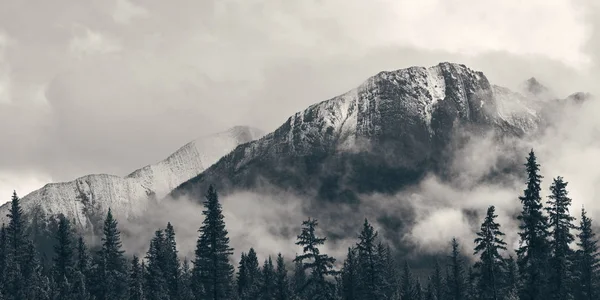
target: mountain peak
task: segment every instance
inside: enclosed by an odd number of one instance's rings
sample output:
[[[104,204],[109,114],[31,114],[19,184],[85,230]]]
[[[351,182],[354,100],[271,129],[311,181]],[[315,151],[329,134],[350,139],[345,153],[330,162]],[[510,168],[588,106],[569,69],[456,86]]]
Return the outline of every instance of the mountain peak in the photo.
[[[520,86],[521,91],[525,93],[527,95],[531,95],[538,98],[549,98],[553,97],[551,90],[549,89],[538,81],[535,77],[531,77],[522,83]]]

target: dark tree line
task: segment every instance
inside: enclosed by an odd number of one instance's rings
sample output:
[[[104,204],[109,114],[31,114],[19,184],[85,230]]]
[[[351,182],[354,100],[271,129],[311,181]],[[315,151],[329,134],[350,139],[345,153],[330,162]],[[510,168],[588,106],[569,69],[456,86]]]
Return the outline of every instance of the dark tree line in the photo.
[[[600,260],[597,242],[591,220],[583,208],[578,224],[570,213],[571,200],[568,195],[566,181],[561,177],[554,178],[545,206],[540,195],[542,177],[533,150],[526,162],[527,180],[521,199],[522,210],[518,217],[520,242],[515,257],[511,256],[493,205],[488,208],[474,240],[474,262],[470,262],[462,251],[465,247],[456,239],[450,240],[445,261],[436,260],[429,277],[421,278],[413,274],[408,262],[395,261],[393,251],[380,238],[376,229],[365,219],[355,244],[349,248],[340,269],[336,270],[336,259],[324,253],[322,248],[327,239],[318,233],[318,221],[310,218],[303,222],[296,244],[302,250],[293,258],[285,258],[282,253],[259,262],[256,251],[252,248],[242,253],[236,270],[231,262],[233,250],[230,246],[221,206],[216,190],[211,185],[205,196],[202,222],[193,259],[179,259],[175,230],[171,223],[155,232],[144,257],[127,258],[122,248],[118,224],[109,209],[104,222],[101,244],[90,249],[68,219],[61,215],[47,222],[24,214],[16,193],[12,197],[8,224],[3,224],[0,230],[0,299],[21,300],[187,300],[426,300],[585,300],[600,299]],[[51,256],[44,255],[45,248],[36,245],[49,238],[53,241]]]

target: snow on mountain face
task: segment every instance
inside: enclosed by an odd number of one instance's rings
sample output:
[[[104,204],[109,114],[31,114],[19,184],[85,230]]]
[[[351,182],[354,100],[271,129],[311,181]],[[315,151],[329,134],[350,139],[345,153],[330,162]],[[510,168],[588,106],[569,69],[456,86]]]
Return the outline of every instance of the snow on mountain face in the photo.
[[[189,143],[179,149],[164,160],[152,165],[145,166],[124,177],[102,174],[87,175],[70,182],[58,183],[51,183],[27,195],[21,199],[22,205],[26,212],[38,206],[46,215],[53,215],[61,213],[74,220],[82,228],[97,225],[103,218],[110,207],[119,218],[126,218],[140,216],[144,211],[150,201],[160,200],[169,192],[183,182],[199,174],[237,146],[251,141],[264,135],[261,131],[250,127],[238,126],[223,132],[203,137]],[[8,203],[0,207],[0,217],[4,222],[9,207]]]
[[[506,134],[521,136],[536,130],[540,121],[539,108],[542,104],[539,99],[522,95],[500,87],[492,86],[483,73],[474,71],[463,65],[442,63],[429,68],[416,67],[380,73],[370,78],[358,87],[337,97],[321,102],[293,115],[278,129],[259,140],[240,146],[202,174],[175,189],[172,195],[193,194],[202,192],[208,182],[220,184],[223,190],[256,186],[258,178],[289,188],[311,189],[331,194],[329,198],[341,196],[337,192],[347,195],[346,188],[370,192],[385,190],[392,185],[400,185],[408,178],[416,179],[425,172],[438,167],[445,162],[457,130],[473,129],[477,131],[494,130]],[[330,189],[339,189],[334,193],[330,193]]]

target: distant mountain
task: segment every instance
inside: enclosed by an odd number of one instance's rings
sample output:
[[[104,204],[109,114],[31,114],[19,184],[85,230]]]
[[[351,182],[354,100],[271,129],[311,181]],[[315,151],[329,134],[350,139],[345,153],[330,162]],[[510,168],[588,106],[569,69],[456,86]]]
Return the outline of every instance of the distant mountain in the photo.
[[[501,138],[505,136],[520,137],[537,132],[542,120],[543,100],[491,84],[483,73],[474,71],[463,65],[448,63],[441,63],[429,68],[415,67],[377,74],[356,88],[339,96],[314,105],[292,116],[276,130],[260,139],[239,146],[201,174],[182,184],[172,192],[173,196],[191,195],[196,197],[206,189],[208,184],[214,184],[225,193],[248,188],[259,189],[266,183],[284,189],[297,191],[314,199],[329,201],[356,202],[360,194],[379,193],[392,193],[419,181],[427,172],[449,177],[447,165],[454,152],[468,136],[494,132]],[[545,91],[537,81],[528,80],[529,87],[536,92]]]
[[[69,182],[47,184],[40,189],[32,192],[21,199],[24,211],[31,211],[35,207],[46,215],[55,215],[61,213],[74,220],[81,228],[88,229],[98,225],[102,221],[110,206],[119,218],[128,218],[142,215],[150,201],[159,201],[173,189],[187,180],[199,174],[237,146],[249,142],[262,136],[263,132],[254,128],[239,125],[224,132],[202,137],[185,145],[165,159],[155,164],[146,166],[133,172],[125,177],[103,174],[96,174],[84,176]],[[4,220],[9,208],[9,202],[0,207],[0,219]]]

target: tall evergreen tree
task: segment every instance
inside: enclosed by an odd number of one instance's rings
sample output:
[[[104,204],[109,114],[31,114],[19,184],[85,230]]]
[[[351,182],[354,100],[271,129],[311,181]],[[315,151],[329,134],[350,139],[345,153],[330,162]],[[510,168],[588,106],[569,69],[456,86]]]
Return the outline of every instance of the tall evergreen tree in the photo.
[[[194,296],[191,288],[192,272],[188,261],[186,257],[182,264],[181,270],[181,274],[179,284],[179,299],[183,300],[194,299]]]
[[[76,275],[75,247],[74,242],[73,232],[69,221],[62,213],[59,217],[59,226],[57,231],[55,234],[56,243],[54,247],[54,256],[53,260],[54,264],[54,281],[59,284],[60,288],[56,291],[58,299],[68,299],[72,297],[71,287],[78,278]]]
[[[288,280],[287,273],[286,265],[283,257],[280,252],[277,257],[276,267],[275,282],[275,290],[276,288],[275,296],[275,300],[289,300],[291,296],[290,293],[290,284]]]
[[[436,300],[445,300],[446,288],[444,281],[441,267],[438,260],[436,258],[433,273],[431,277],[432,291]]]
[[[214,300],[229,299],[232,294],[232,282],[234,270],[233,266],[229,263],[229,258],[233,253],[233,248],[230,247],[221,206],[219,202],[217,193],[212,184],[208,189],[204,203],[205,209],[202,213],[205,217],[203,224],[199,230],[200,234],[196,247],[193,274],[193,284],[197,299],[209,299]]]
[[[382,270],[378,265],[379,260],[376,249],[377,245],[376,241],[378,234],[370,224],[367,219],[365,219],[362,230],[359,235],[359,240],[356,246],[358,253],[358,260],[360,268],[359,276],[361,277],[359,283],[359,294],[361,299],[370,300],[381,299],[384,294],[381,288],[382,276],[381,272]]]
[[[416,300],[423,300],[423,289],[419,280],[417,278],[416,283],[414,289],[414,295],[413,299]],[[385,299],[389,299],[391,298],[387,298]]]
[[[149,300],[169,300],[169,294],[167,278],[165,272],[166,260],[165,253],[166,255],[165,246],[165,238],[162,230],[157,230],[154,237],[151,241],[149,249],[146,256],[147,266],[147,270],[145,274],[145,284],[146,298]]]
[[[505,235],[500,230],[500,225],[495,220],[497,217],[494,206],[489,206],[486,216],[474,241],[476,245],[474,255],[480,254],[480,259],[475,264],[478,276],[477,281],[479,298],[483,300],[500,300],[500,290],[503,271],[504,259],[500,254],[499,250],[506,250],[506,244],[501,237]]]
[[[341,293],[343,300],[357,300],[361,298],[358,292],[359,280],[359,265],[357,259],[357,254],[355,248],[350,247],[348,250],[348,254],[341,271],[342,289]]]
[[[512,254],[506,261],[506,271],[503,277],[503,300],[519,300],[519,279],[518,268],[515,260]]]
[[[142,300],[146,299],[144,296],[144,281],[142,269],[138,256],[134,255],[132,260],[128,283],[129,283],[128,290],[129,300]]]
[[[306,271],[304,265],[300,259],[299,260],[297,254],[294,260],[293,259],[294,265],[294,270],[292,284],[293,291],[295,296],[299,299],[305,299],[306,297],[305,287],[307,284],[307,280]]]
[[[447,283],[449,294],[450,300],[461,300],[465,299],[465,288],[466,282],[465,278],[463,261],[462,256],[460,252],[459,244],[457,239],[453,238],[451,242],[451,246],[452,248],[450,257],[449,268],[449,274]]]
[[[526,165],[527,177],[527,185],[523,195],[519,197],[523,207],[522,211],[518,218],[521,221],[519,234],[520,238],[520,246],[517,252],[519,269],[522,279],[522,284],[520,294],[521,300],[539,300],[548,299],[548,293],[547,266],[549,255],[548,234],[548,221],[546,216],[542,212],[543,208],[540,194],[542,177],[539,173],[539,165],[536,160],[536,156],[532,150],[529,154]]]
[[[127,298],[128,281],[127,262],[124,256],[120,235],[118,228],[118,223],[114,218],[110,208],[104,222],[102,242],[102,246],[97,256],[95,266],[95,278],[98,282],[95,293],[97,300],[121,300]]]
[[[402,273],[400,284],[400,300],[414,300],[416,295],[414,281],[410,267],[407,261],[405,261]]]
[[[397,271],[397,267],[393,258],[389,245],[385,246],[380,242],[377,247],[377,256],[379,257],[380,263],[379,264],[382,270],[382,279],[380,284],[382,288],[384,296],[384,299],[399,299],[399,292],[398,288],[399,284],[399,276]]]
[[[243,299],[243,297],[246,293],[246,292],[248,285],[248,271],[246,267],[247,256],[246,253],[242,252],[238,267],[238,271],[236,281],[237,290],[237,294],[240,299]]]
[[[321,254],[319,246],[324,244],[327,239],[316,236],[316,228],[318,225],[317,219],[309,219],[302,223],[302,230],[300,235],[298,235],[296,244],[303,247],[303,254],[296,257],[296,261],[302,262],[303,266],[303,270],[310,270],[310,275],[302,290],[307,292],[308,298],[314,300],[333,300],[335,297],[335,285],[327,279],[327,276],[335,275],[338,273],[332,269],[336,259],[325,254]]]
[[[581,217],[579,228],[580,231],[578,235],[579,242],[576,244],[580,247],[577,251],[576,271],[575,274],[576,278],[576,282],[580,285],[577,289],[576,300],[587,300],[598,299],[600,296],[600,255],[598,248],[596,236],[592,228],[592,219],[588,217],[584,208],[582,208]]]
[[[264,262],[262,271],[261,276],[261,290],[260,295],[261,295],[260,299],[265,300],[274,300],[275,296],[275,272],[273,263],[270,255]]]
[[[14,190],[11,200],[9,212],[7,215],[9,222],[6,228],[7,240],[8,245],[7,254],[7,270],[5,282],[5,295],[11,295],[15,299],[25,299],[26,295],[26,287],[25,282],[31,280],[24,275],[28,250],[27,245],[27,237],[25,231],[26,224],[20,203],[20,199]]]
[[[179,295],[180,268],[180,263],[179,261],[174,228],[169,221],[165,230],[165,242],[166,244],[164,248],[165,254],[165,270],[164,270],[168,287],[170,299],[174,300],[178,299]]]
[[[566,187],[568,183],[564,181],[562,177],[557,177],[553,182],[550,188],[551,194],[547,202],[548,206],[546,209],[549,215],[549,224],[552,241],[550,245],[551,253],[549,276],[549,284],[552,299],[571,299],[573,295],[571,279],[573,253],[569,245],[574,241],[574,237],[569,230],[576,228],[572,222],[576,219],[569,214],[569,207],[571,203]]]

